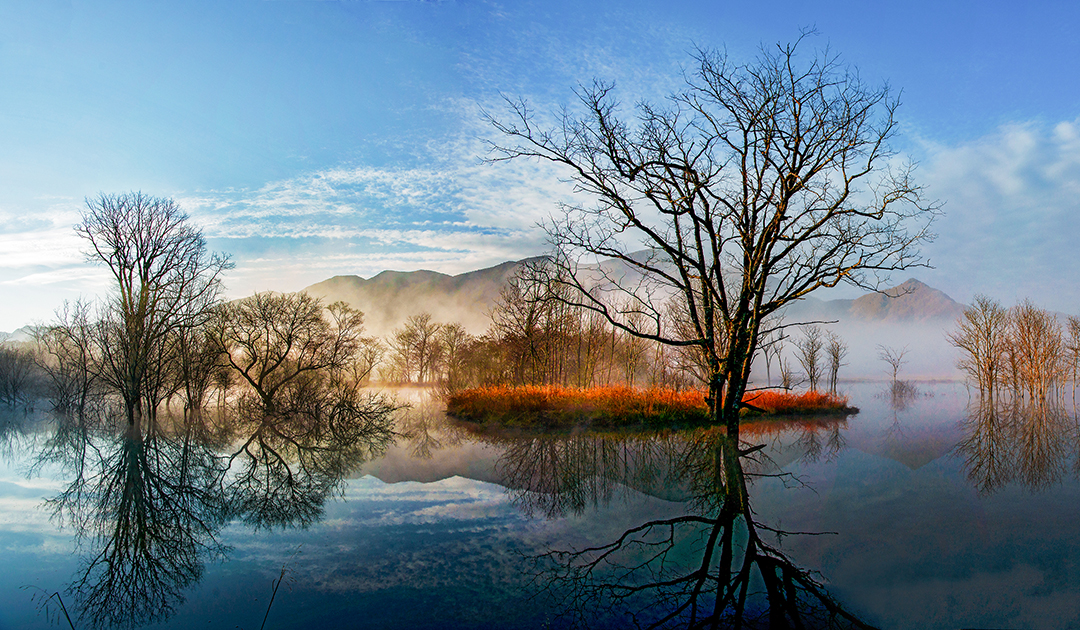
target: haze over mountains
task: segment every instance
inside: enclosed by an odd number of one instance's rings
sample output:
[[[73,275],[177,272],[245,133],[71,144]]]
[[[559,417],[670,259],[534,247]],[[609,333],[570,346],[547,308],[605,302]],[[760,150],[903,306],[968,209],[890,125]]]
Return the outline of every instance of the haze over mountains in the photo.
[[[787,322],[831,322],[823,327],[839,334],[849,346],[847,365],[841,372],[841,378],[882,378],[884,366],[878,356],[878,345],[909,349],[903,376],[910,378],[958,378],[955,349],[947,343],[946,336],[965,307],[944,293],[913,278],[880,293],[868,293],[856,299],[823,300],[809,297],[790,306],[784,315]],[[538,259],[525,259],[453,276],[428,270],[408,272],[386,271],[367,279],[356,276],[337,276],[307,287],[306,291],[329,302],[341,300],[365,313],[368,335],[388,336],[411,315],[428,311],[438,323],[459,322],[472,334],[482,334],[489,328],[491,312],[505,283],[526,262]],[[619,278],[631,272],[625,264],[611,261],[600,264],[598,277]],[[788,347],[802,334],[798,328],[790,328]],[[755,366],[757,378],[766,377],[764,366]]]
[[[385,271],[369,279],[353,276],[337,276],[308,287],[304,290],[329,302],[340,300],[364,312],[369,332],[379,336],[388,334],[409,316],[428,311],[440,322],[458,321],[474,334],[483,333],[488,327],[490,313],[508,279],[525,263],[534,259],[525,259],[453,276],[426,270],[409,272]],[[869,293],[856,299],[822,300],[810,297],[792,305],[787,312],[788,321],[829,320],[864,322],[929,323],[935,322],[953,323],[965,307],[942,292],[914,279],[910,279],[882,293]]]
[[[353,276],[336,276],[303,289],[311,295],[323,298],[325,302],[343,301],[365,313],[365,321],[369,333],[380,336],[388,335],[409,316],[428,311],[440,322],[460,322],[471,334],[481,334],[487,330],[490,312],[496,303],[501,290],[511,276],[528,260],[506,262],[492,267],[452,276],[437,272],[425,270],[408,272],[384,271],[369,279]]]
[[[879,377],[883,367],[877,356],[877,346],[908,347],[910,351],[906,373],[908,377],[937,378],[956,378],[955,351],[945,340],[946,334],[965,308],[942,292],[914,279],[910,279],[882,293],[869,293],[856,299],[822,300],[810,297],[791,305],[784,316],[787,322],[836,322],[825,327],[840,334],[849,345],[848,367],[841,374],[850,377]],[[440,323],[459,322],[471,333],[478,335],[488,331],[491,312],[509,278],[533,258],[510,262],[453,276],[433,271],[385,271],[367,279],[356,276],[336,276],[310,286],[303,290],[328,302],[341,300],[365,313],[367,335],[387,337],[411,315],[428,312]],[[611,261],[599,264],[597,277],[618,278],[633,272],[625,264]],[[12,333],[0,333],[0,341],[28,341],[32,333],[29,326]],[[801,334],[797,328],[790,328],[789,335],[796,339]]]

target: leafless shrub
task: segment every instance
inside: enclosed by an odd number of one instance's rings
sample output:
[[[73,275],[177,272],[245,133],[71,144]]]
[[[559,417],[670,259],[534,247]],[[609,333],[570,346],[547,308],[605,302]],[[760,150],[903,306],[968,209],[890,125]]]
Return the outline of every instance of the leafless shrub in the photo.
[[[811,325],[804,328],[803,335],[796,343],[796,357],[803,369],[809,382],[810,390],[816,390],[825,367],[821,355],[824,346],[823,331],[819,326]]]

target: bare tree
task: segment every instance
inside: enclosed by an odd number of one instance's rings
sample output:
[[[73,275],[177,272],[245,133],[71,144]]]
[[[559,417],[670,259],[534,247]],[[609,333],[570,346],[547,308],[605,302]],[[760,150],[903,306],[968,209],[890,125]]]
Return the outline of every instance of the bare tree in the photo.
[[[464,386],[467,376],[468,350],[474,338],[469,334],[460,323],[444,324],[440,329],[438,335],[438,342],[441,347],[440,357],[442,366],[440,370],[441,374],[440,378],[448,391],[453,391]]]
[[[829,362],[829,388],[831,393],[835,394],[837,386],[838,374],[840,367],[847,365],[843,361],[848,352],[848,347],[841,337],[831,331],[827,333],[827,340],[825,349]]]
[[[774,361],[779,364],[784,346],[784,342],[787,338],[784,322],[782,315],[777,315],[762,324],[760,348],[766,365],[767,386],[772,387],[771,374],[771,368]]]
[[[441,348],[439,342],[439,333],[442,325],[432,321],[431,313],[421,313],[409,317],[401,328],[395,330],[390,341],[391,359],[399,373],[399,378],[404,382],[411,382],[414,374],[418,384],[436,380],[436,367],[439,363]]]
[[[1067,320],[1068,340],[1067,351],[1074,391],[1077,383],[1078,373],[1080,370],[1080,318],[1073,316],[1069,316]]]
[[[804,58],[799,41],[765,50],[750,64],[737,64],[721,52],[698,50],[684,89],[671,95],[664,104],[640,103],[632,120],[623,116],[612,85],[597,81],[578,90],[581,114],[565,109],[553,127],[542,127],[525,102],[511,102],[509,118],[488,117],[504,140],[492,142],[493,160],[538,159],[560,165],[590,202],[567,206],[546,225],[555,250],[551,264],[533,266],[534,281],[568,287],[570,292],[553,292],[572,304],[597,311],[626,332],[669,345],[697,348],[706,357],[712,416],[737,443],[739,410],[764,318],[816,290],[845,281],[874,288],[892,271],[922,264],[917,247],[931,236],[927,229],[936,212],[936,205],[924,201],[908,167],[893,169],[889,144],[896,130],[896,101],[887,87],[867,87],[856,72],[826,53]],[[639,275],[601,278],[616,299],[598,299],[594,293],[596,266],[583,267],[580,260],[612,258]],[[693,328],[691,337],[680,336],[666,326],[660,295],[679,302]],[[614,305],[649,314],[640,327],[629,322]]]
[[[230,266],[226,257],[208,254],[203,237],[173,200],[134,193],[101,196],[86,201],[87,209],[75,231],[89,243],[88,258],[106,265],[114,279],[114,294],[108,303],[106,315],[99,323],[101,377],[123,400],[128,423],[138,428],[145,413],[154,414],[162,392],[156,368],[166,364],[167,338],[177,329],[202,325],[219,295],[221,273]]]
[[[1063,337],[1061,327],[1054,315],[1036,306],[1029,299],[1011,309],[1010,318],[1010,351],[1014,356],[1021,380],[1030,398],[1045,398],[1050,391],[1067,373],[1065,341]]]
[[[37,395],[37,385],[40,377],[39,362],[35,358],[35,353],[29,344],[0,344],[0,400],[13,408],[20,403],[30,405]]]
[[[972,306],[966,309],[957,324],[956,330],[948,334],[949,343],[959,349],[962,354],[958,366],[976,381],[979,388],[992,399],[994,386],[999,380],[1005,358],[1008,342],[1009,315],[1007,310],[985,295],[975,295]]]
[[[892,380],[894,384],[897,382],[898,374],[902,366],[906,363],[905,356],[908,354],[909,350],[906,346],[902,348],[894,348],[879,344],[877,347],[878,351],[878,357],[889,365],[892,375]]]
[[[305,293],[279,294],[258,293],[239,301],[223,305],[209,333],[224,358],[256,397],[263,413],[269,416],[289,413],[288,405],[296,400],[290,393],[307,379],[318,376],[339,380],[362,344],[363,315],[340,302],[325,308],[318,299]]]
[[[809,390],[817,391],[817,386],[825,368],[821,355],[824,344],[822,329],[814,324],[804,328],[802,338],[795,343],[797,351],[796,357],[806,374],[809,384]]]
[[[96,371],[97,357],[95,347],[94,326],[91,320],[89,303],[81,300],[72,303],[66,303],[58,312],[58,321],[51,325],[40,328],[35,336],[42,351],[38,359],[47,379],[47,391],[55,411],[65,414],[69,413],[80,419],[85,419],[88,412],[104,398],[101,383]]]
[[[785,390],[791,390],[795,383],[794,375],[790,365],[786,358],[782,358],[779,362],[780,375],[781,381],[781,387]]]

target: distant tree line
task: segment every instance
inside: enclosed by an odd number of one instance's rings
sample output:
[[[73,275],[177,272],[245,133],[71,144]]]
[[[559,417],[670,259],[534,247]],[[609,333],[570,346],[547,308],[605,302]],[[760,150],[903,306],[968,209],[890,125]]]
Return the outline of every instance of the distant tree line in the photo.
[[[63,305],[53,323],[36,328],[36,343],[0,347],[0,402],[16,407],[46,395],[57,411],[83,416],[113,407],[138,429],[155,422],[160,408],[179,403],[185,415],[200,414],[204,408],[230,406],[272,415],[356,402],[359,389],[376,379],[389,384],[435,385],[450,390],[489,384],[589,386],[612,384],[680,389],[704,386],[710,377],[710,355],[695,344],[675,345],[632,334],[648,322],[628,304],[612,304],[609,314],[620,312],[621,322],[568,300],[566,282],[537,282],[535,269],[509,279],[492,310],[487,332],[473,336],[460,323],[436,321],[430,313],[414,314],[383,340],[365,335],[363,314],[341,302],[328,305],[307,294],[260,293],[229,303],[221,298],[221,274],[231,266],[226,257],[208,253],[202,236],[173,201],[130,192],[91,199],[77,232],[87,241],[89,258],[102,264],[114,279],[112,293],[98,304],[80,301]],[[810,325],[793,347],[812,390],[825,383],[832,392],[848,348],[837,335]],[[791,388],[797,383],[783,353],[784,325],[773,319],[762,325],[762,347],[770,386],[772,361],[779,363],[782,387]],[[663,327],[692,338],[696,333],[680,300],[672,300],[664,310]],[[611,297],[594,290],[593,302],[602,303]]]
[[[700,353],[692,348],[675,348],[627,333],[593,310],[576,307],[553,293],[567,289],[515,276],[509,279],[491,312],[489,329],[482,335],[471,335],[458,323],[437,324],[429,313],[415,314],[389,336],[379,373],[384,381],[395,383],[439,384],[451,390],[472,386],[496,384],[529,385],[557,385],[583,387],[612,384],[685,388],[702,384]]]
[[[1022,401],[1042,400],[1062,393],[1069,382],[1075,386],[1080,366],[1080,318],[1068,316],[1063,324],[1054,314],[1026,300],[1010,309],[985,296],[977,295],[972,304],[962,315],[955,331],[949,334],[949,342],[961,351],[959,366],[977,386],[982,394],[990,399],[1001,397]]]
[[[88,257],[104,265],[114,280],[110,295],[96,304],[80,301],[63,305],[52,324],[36,327],[36,343],[0,347],[0,400],[12,404],[44,394],[56,411],[84,419],[105,414],[121,418],[134,433],[153,432],[160,409],[179,402],[185,418],[200,415],[209,403],[257,419],[305,416],[317,420],[359,419],[377,406],[359,389],[366,385],[382,354],[381,343],[364,336],[363,314],[340,302],[328,305],[306,294],[261,293],[228,303],[221,296],[221,274],[231,266],[227,258],[207,252],[203,237],[173,201],[135,192],[89,199],[82,223],[75,229],[88,244]]]

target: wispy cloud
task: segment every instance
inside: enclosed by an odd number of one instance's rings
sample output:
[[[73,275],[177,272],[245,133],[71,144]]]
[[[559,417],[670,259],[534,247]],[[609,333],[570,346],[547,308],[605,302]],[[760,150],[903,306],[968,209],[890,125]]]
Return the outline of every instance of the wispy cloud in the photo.
[[[934,227],[940,238],[926,250],[937,270],[926,275],[931,282],[959,299],[966,300],[979,291],[1010,302],[1027,296],[1048,307],[1074,313],[1080,292],[1075,283],[1076,240],[1080,230],[1080,121],[1065,121],[1051,126],[1034,123],[1008,125],[981,139],[955,146],[930,146],[931,158],[922,173],[931,195],[946,200],[945,215]]]
[[[230,283],[235,293],[271,288],[293,290],[336,274],[370,275],[387,268],[406,270],[429,267],[453,274],[541,253],[547,249],[544,232],[536,226],[557,208],[558,203],[574,200],[573,188],[549,166],[525,161],[491,164],[481,161],[484,145],[473,136],[465,134],[428,146],[428,155],[411,166],[341,166],[267,184],[256,190],[203,191],[177,197],[214,245],[232,253],[238,265]],[[267,286],[257,284],[264,278],[289,278],[301,286]]]

